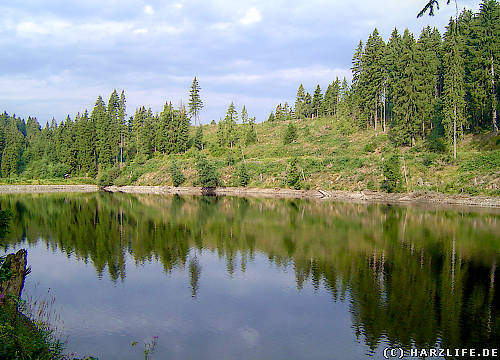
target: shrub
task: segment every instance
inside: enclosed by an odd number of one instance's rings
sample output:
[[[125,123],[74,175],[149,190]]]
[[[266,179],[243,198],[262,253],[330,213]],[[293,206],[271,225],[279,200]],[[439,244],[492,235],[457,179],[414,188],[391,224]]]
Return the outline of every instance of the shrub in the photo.
[[[295,125],[291,122],[290,122],[287,127],[283,137],[283,143],[286,144],[284,145],[289,144],[297,140],[297,130]]]
[[[400,168],[400,159],[398,154],[394,154],[385,159],[383,166],[383,174],[385,177],[381,185],[381,189],[389,193],[398,192],[402,191],[402,178]]]
[[[113,185],[116,178],[117,179],[118,178],[120,174],[120,170],[118,166],[114,166],[114,167],[104,170],[98,175],[97,179],[97,183],[101,188],[104,187]]]
[[[193,141],[194,148],[195,148],[198,150],[202,150],[203,148],[203,133],[202,126],[199,126],[195,134]]]
[[[171,164],[170,168],[170,172],[173,184],[176,187],[180,186],[185,181],[185,177],[180,169],[176,160],[174,159]]]
[[[364,145],[363,152],[368,153],[374,153],[377,148],[377,143],[373,141],[370,142]]]
[[[239,168],[238,173],[239,181],[239,185],[243,187],[246,187],[250,181],[250,177],[248,171],[244,162],[242,162]]]
[[[298,159],[294,158],[290,161],[286,176],[286,181],[287,185],[294,188],[295,189],[299,189],[301,188],[300,179],[300,174],[297,165],[297,160]]]
[[[206,159],[206,158],[203,154],[199,154],[196,160],[196,167],[198,174],[198,180],[199,184],[203,187],[216,187],[220,182],[218,175],[215,168],[214,164]]]

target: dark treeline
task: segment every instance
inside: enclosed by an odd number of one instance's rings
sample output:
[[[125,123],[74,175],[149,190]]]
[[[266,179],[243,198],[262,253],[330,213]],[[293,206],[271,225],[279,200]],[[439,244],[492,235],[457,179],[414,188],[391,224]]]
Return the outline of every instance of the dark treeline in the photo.
[[[364,45],[361,40],[354,53],[352,64],[353,81],[350,87],[345,79],[341,82],[338,78],[330,84],[323,95],[319,84],[312,95],[300,85],[296,95],[295,110],[279,104],[268,120],[285,120],[292,117],[305,118],[338,114],[351,120],[360,129],[370,127],[389,133],[394,143],[399,146],[414,145],[417,139],[442,138],[453,145],[462,134],[488,129],[498,132],[498,67],[500,47],[500,7],[497,0],[483,0],[478,15],[469,10],[463,11],[457,19],[451,19],[443,37],[436,28],[425,27],[417,41],[407,28],[402,35],[395,28],[386,43],[375,29]]]
[[[98,172],[134,159],[145,160],[157,151],[168,154],[186,151],[189,138],[190,120],[183,105],[176,110],[169,101],[160,114],[153,114],[150,108],[141,107],[136,110],[134,116],[127,118],[124,92],[119,96],[115,89],[111,95],[107,104],[99,96],[89,116],[87,111],[77,114],[74,119],[69,116],[58,125],[54,119],[42,129],[35,118],[29,118],[26,122],[14,115],[10,116],[5,113],[0,116],[0,134],[1,176],[6,177],[22,173],[29,178],[61,177],[67,174],[95,177]]]
[[[388,133],[396,146],[413,146],[419,139],[427,141],[432,151],[444,151],[446,144],[453,145],[455,159],[457,141],[462,135],[489,129],[498,133],[498,54],[500,50],[500,7],[497,0],[483,0],[478,15],[466,9],[455,19],[451,19],[443,37],[437,29],[428,27],[423,29],[417,41],[407,29],[401,36],[396,28],[387,42],[374,30],[365,43],[360,42],[354,53],[352,67],[353,78],[351,86],[345,79],[332,81],[323,94],[319,84],[312,95],[300,84],[294,106],[279,104],[269,117],[268,121],[282,121],[323,116],[337,116],[348,121],[350,126],[359,129],[373,128]],[[0,116],[0,169],[2,178],[21,175],[26,178],[42,178],[61,177],[66,174],[94,177],[103,171],[135,160],[141,164],[155,153],[168,154],[185,152],[191,145],[200,150],[204,149],[203,134],[200,126],[194,138],[189,137],[190,120],[199,121],[199,114],[203,106],[199,94],[200,88],[196,77],[191,87],[188,111],[183,105],[175,108],[167,101],[162,112],[155,114],[144,106],[136,109],[134,116],[127,117],[124,92],[113,91],[107,103],[99,96],[90,114],[85,111],[58,123],[54,119],[42,129],[35,118],[22,119],[5,113]],[[219,121],[216,147],[231,148],[237,143],[248,145],[257,141],[254,126],[255,118],[249,118],[245,107],[241,112],[242,126],[236,123],[238,116],[235,106],[231,104],[224,119]]]
[[[500,293],[497,285],[499,253],[498,215],[493,213],[459,212],[440,209],[433,210],[376,204],[370,206],[329,202],[319,203],[286,200],[201,197],[154,197],[142,195],[94,193],[87,194],[3,195],[0,199],[0,209],[11,209],[12,219],[10,231],[0,245],[6,250],[21,243],[34,245],[41,241],[44,246],[92,264],[100,277],[107,272],[113,281],[127,281],[127,266],[159,260],[167,273],[179,269],[189,270],[186,282],[191,288],[192,296],[196,296],[205,277],[195,255],[205,252],[215,252],[225,264],[227,273],[232,275],[251,267],[255,257],[264,256],[274,265],[295,275],[297,290],[311,285],[316,289],[325,288],[334,301],[348,301],[355,333],[373,350],[380,344],[386,342],[406,348],[428,348],[440,343],[442,348],[472,347],[485,348],[494,347],[500,340]],[[125,261],[128,253],[133,259],[132,264]]]

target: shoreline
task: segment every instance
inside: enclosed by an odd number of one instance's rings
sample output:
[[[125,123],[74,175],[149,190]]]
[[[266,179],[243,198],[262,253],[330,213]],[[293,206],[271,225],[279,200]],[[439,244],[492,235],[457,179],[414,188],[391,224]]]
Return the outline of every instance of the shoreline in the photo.
[[[468,206],[490,208],[500,208],[500,197],[463,195],[459,194],[446,194],[431,192],[389,193],[366,191],[353,192],[336,190],[298,190],[278,188],[271,189],[261,188],[243,188],[227,187],[211,188],[189,187],[157,186],[111,186],[101,189],[96,185],[0,185],[0,194],[27,193],[38,193],[77,192],[86,193],[100,191],[145,194],[180,195],[205,195],[226,196],[297,199],[312,199],[326,201],[340,201],[366,203],[389,203],[410,204],[415,203],[426,204],[436,204],[452,206]]]

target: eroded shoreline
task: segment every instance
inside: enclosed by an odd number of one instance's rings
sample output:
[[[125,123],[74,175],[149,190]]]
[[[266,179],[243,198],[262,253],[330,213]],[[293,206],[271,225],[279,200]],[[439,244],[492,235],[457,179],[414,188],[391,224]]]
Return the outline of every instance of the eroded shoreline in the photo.
[[[229,196],[275,198],[308,199],[370,203],[419,203],[494,208],[500,208],[500,197],[460,195],[454,195],[426,192],[399,193],[394,194],[366,191],[357,192],[326,190],[297,190],[277,188],[273,189],[253,188],[235,188],[229,187],[211,188],[160,186],[110,186],[101,190],[112,192],[147,194],[184,195],[206,195]],[[101,191],[97,185],[0,185],[0,194],[13,193],[43,193],[66,192],[80,192],[84,193]]]

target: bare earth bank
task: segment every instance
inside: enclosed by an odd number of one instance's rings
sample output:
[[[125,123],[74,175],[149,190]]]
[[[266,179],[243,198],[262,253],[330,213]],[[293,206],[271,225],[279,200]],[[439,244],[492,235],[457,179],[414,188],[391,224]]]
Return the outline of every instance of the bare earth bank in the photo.
[[[358,192],[315,190],[305,190],[248,188],[210,188],[188,187],[156,186],[111,186],[103,189],[110,192],[165,194],[192,195],[208,195],[254,197],[277,198],[294,198],[362,202],[393,203],[422,203],[448,205],[471,206],[494,208],[500,208],[500,197],[496,197],[461,195],[453,195],[425,192],[420,192],[391,194],[367,191]],[[95,185],[0,185],[0,193],[35,193],[58,192],[94,192],[99,191],[99,187]]]

